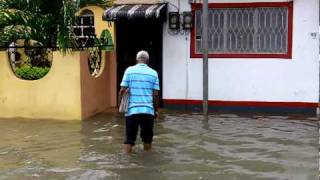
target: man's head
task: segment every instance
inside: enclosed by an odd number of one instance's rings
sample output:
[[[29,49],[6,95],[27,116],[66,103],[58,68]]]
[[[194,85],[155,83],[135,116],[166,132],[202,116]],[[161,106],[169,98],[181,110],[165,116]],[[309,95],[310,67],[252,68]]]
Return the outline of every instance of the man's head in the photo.
[[[148,64],[149,60],[149,56],[148,52],[142,50],[138,52],[136,56],[137,63],[141,63]]]

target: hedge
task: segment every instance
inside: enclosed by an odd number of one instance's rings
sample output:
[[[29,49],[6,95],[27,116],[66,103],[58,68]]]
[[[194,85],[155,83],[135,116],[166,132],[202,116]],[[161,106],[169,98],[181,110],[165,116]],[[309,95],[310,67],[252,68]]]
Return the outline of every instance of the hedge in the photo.
[[[35,80],[40,79],[46,75],[49,72],[50,68],[48,67],[37,67],[27,66],[23,66],[21,67],[17,67],[15,71],[16,75],[22,79],[29,80]]]

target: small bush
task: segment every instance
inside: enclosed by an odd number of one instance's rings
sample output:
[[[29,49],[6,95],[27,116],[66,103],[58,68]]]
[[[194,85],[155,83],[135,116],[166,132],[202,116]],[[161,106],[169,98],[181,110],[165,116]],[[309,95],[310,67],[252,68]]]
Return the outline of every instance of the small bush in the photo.
[[[16,68],[15,73],[16,71],[16,75],[22,79],[29,80],[35,80],[40,79],[46,75],[49,72],[50,68],[48,67],[39,67],[25,66],[21,66],[23,67]]]

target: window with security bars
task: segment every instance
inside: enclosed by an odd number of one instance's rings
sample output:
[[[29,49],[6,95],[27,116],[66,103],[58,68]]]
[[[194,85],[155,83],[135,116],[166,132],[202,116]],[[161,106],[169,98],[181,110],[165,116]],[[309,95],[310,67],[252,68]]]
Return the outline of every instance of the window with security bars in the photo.
[[[283,55],[288,57],[290,48],[289,40],[291,33],[289,33],[290,29],[289,25],[290,23],[289,13],[290,9],[286,6],[282,7],[244,7],[235,7],[227,8],[229,7],[209,8],[208,30],[209,56],[219,55],[223,58],[224,54],[227,58],[231,53],[234,57],[245,57],[242,55],[265,55],[269,57]],[[198,55],[202,53],[202,10],[201,9],[195,9],[194,13],[195,17],[195,27],[193,37],[193,47],[193,53]]]
[[[76,40],[78,45],[82,47],[93,47],[95,43],[95,36],[96,38],[95,32],[94,19],[94,15],[92,11],[88,10],[84,10],[81,14],[81,15],[76,17],[76,26],[73,26],[75,37],[76,35]]]

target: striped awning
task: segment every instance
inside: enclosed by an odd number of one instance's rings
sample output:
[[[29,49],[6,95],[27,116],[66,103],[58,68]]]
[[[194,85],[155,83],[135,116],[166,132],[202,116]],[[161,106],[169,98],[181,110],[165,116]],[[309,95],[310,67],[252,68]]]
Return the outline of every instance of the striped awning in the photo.
[[[165,17],[166,5],[167,4],[124,4],[120,5],[116,5],[112,7],[106,9],[103,15],[103,20],[108,21],[114,21],[128,19],[158,19],[162,17]]]

